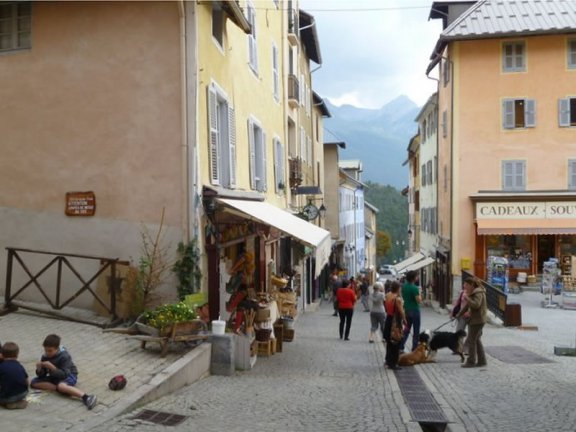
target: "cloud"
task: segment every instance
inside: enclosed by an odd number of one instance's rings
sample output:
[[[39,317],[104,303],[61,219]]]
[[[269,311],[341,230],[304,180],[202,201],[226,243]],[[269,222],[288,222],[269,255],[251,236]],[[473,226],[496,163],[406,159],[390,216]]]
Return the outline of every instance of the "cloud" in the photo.
[[[436,83],[424,75],[432,50],[441,31],[441,22],[428,21],[430,2],[423,0],[357,0],[353,2],[341,0],[301,0],[301,7],[315,16],[322,55],[324,62],[321,69],[314,73],[313,82],[315,90],[332,101],[344,100],[355,105],[370,108],[378,108],[401,94],[405,94],[419,104],[423,104],[436,89]],[[372,9],[365,11],[337,11],[333,9]]]

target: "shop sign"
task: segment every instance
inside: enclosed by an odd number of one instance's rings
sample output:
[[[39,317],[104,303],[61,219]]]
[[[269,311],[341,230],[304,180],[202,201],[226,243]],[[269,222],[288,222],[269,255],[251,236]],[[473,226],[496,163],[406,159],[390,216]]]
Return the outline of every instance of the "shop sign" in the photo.
[[[70,192],[66,193],[66,205],[65,214],[68,216],[94,216],[95,212],[96,204],[95,196],[94,192]]]
[[[559,202],[480,202],[476,203],[476,219],[561,219],[576,218],[576,202],[571,202],[561,201]]]

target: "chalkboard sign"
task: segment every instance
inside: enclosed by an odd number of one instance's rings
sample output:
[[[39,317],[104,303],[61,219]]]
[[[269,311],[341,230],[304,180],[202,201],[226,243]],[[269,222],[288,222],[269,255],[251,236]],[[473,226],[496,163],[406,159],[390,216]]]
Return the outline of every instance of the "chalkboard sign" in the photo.
[[[68,216],[93,216],[95,213],[96,205],[96,201],[94,192],[88,191],[90,192],[70,192],[66,193],[66,207],[65,214]]]

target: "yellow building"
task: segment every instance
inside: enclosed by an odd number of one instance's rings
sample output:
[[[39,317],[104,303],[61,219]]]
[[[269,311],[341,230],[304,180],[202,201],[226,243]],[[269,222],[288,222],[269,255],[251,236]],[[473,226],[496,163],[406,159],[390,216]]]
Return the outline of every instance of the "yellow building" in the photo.
[[[444,29],[434,50],[428,72],[439,65],[440,81],[438,87],[439,109],[438,185],[439,233],[450,275],[457,278],[462,267],[484,278],[490,257],[503,257],[508,260],[512,281],[520,271],[529,274],[541,273],[545,260],[576,254],[576,227],[573,210],[576,203],[576,155],[574,151],[576,118],[576,5],[571,2],[434,2],[430,17],[444,19]],[[444,300],[449,302],[451,294],[447,289]]]

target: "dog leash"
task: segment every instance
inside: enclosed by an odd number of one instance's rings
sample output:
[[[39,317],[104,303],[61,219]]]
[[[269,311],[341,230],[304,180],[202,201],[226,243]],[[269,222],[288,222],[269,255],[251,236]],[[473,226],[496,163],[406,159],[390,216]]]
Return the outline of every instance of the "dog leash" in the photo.
[[[432,334],[433,333],[437,331],[446,325],[452,322],[453,320],[454,322],[454,318],[451,318],[450,320],[442,324],[438,327],[436,329],[432,330]]]

